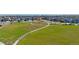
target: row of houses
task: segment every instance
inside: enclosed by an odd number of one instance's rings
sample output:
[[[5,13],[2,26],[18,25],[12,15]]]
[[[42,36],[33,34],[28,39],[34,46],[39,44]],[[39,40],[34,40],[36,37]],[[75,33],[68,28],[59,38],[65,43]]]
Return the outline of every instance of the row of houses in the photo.
[[[24,16],[20,15],[22,16],[0,16],[0,22],[4,22],[8,21],[12,22],[13,21],[26,21],[33,20],[31,21],[36,20],[41,20],[41,19],[50,21],[53,22],[51,21],[55,22],[59,22],[72,23],[79,23],[79,15],[78,17],[76,16],[56,16],[50,15],[52,16],[46,15],[35,16],[31,15],[33,16]]]

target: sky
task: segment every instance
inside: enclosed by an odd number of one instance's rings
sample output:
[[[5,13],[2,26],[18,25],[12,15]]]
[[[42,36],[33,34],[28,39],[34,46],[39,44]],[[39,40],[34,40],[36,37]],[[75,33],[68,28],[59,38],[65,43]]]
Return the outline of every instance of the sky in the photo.
[[[0,0],[0,14],[79,14],[79,1],[77,0]]]

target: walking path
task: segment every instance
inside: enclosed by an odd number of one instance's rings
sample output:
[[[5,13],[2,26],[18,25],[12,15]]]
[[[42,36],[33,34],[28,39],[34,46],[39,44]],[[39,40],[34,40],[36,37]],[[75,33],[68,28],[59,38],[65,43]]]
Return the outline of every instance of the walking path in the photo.
[[[42,29],[47,28],[49,26],[49,22],[48,21],[44,21],[48,24],[45,26],[37,29],[24,34],[25,35],[20,36],[13,44],[13,45],[17,45],[19,41],[23,39],[23,38],[31,33],[35,32]]]

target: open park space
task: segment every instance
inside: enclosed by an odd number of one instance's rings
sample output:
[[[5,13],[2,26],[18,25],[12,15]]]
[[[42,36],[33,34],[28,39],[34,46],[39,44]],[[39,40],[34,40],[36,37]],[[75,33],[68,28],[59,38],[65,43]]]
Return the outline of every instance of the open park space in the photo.
[[[0,16],[0,45],[74,45],[79,44],[79,15],[62,15],[58,16],[52,15],[40,15],[42,16],[38,15],[23,16],[21,15],[13,16],[13,15],[11,16]]]
[[[33,45],[50,45],[55,44],[53,45],[61,44],[59,45],[64,44],[68,45],[69,43],[69,45],[72,44],[79,44],[79,26],[69,25],[51,25],[48,27],[43,29],[36,32],[30,34],[18,43],[18,44],[22,44]]]
[[[39,23],[38,21],[36,21],[31,23],[29,22],[19,22],[21,23],[16,22],[12,24],[10,24],[0,27],[0,42],[4,43],[5,44],[11,45],[12,44],[21,36],[26,33],[41,27],[46,25],[47,24],[43,22]]]

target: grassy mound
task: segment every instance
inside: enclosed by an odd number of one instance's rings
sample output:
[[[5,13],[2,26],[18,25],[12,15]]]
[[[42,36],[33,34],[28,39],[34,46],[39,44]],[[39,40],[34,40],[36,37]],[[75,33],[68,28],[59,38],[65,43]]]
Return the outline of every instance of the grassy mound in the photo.
[[[13,23],[15,24],[11,24],[4,27],[0,29],[0,41],[6,44],[12,44],[18,37],[26,32],[30,31],[27,29],[28,25],[31,25],[28,23]]]
[[[0,28],[0,42],[2,42],[6,44],[12,44],[22,35],[28,32],[41,27],[46,25],[46,23],[44,22],[39,21],[35,21],[33,22],[32,23],[32,24],[28,22],[22,22],[18,23],[18,22],[11,24],[8,25],[3,27],[4,28]]]

